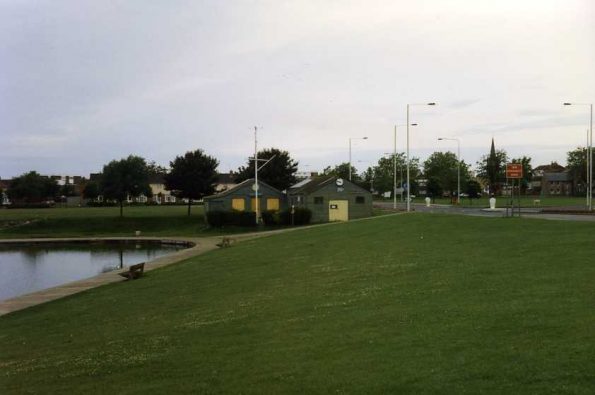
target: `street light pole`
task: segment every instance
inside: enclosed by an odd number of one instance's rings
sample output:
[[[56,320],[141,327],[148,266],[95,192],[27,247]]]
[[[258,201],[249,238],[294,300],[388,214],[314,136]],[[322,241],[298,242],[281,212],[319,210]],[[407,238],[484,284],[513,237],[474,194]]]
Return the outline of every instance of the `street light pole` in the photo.
[[[397,143],[397,127],[404,126],[406,125],[395,125],[394,128],[394,139],[393,162],[393,209],[397,209],[396,196],[397,184],[396,169],[396,165]],[[417,123],[412,123],[411,126],[417,126]],[[401,185],[402,183],[402,174],[401,175]],[[402,173],[402,168],[401,167],[401,171]],[[401,192],[401,196],[402,198],[402,194]]]
[[[352,158],[352,140],[363,139],[361,140],[366,140],[369,138],[367,137],[363,137],[351,138],[350,136],[349,141],[349,181],[353,180],[352,179],[352,172],[351,168]]]
[[[593,103],[567,103],[562,103],[566,106],[575,105],[584,105],[590,107],[590,122],[587,151],[587,179],[588,185],[587,198],[587,202],[588,210],[592,212],[592,208],[593,174],[593,162],[592,158],[593,152]]]
[[[460,205],[460,197],[461,193],[460,186],[460,165],[461,161],[460,154],[460,140],[457,138],[449,138],[441,137],[437,139],[440,140],[449,140],[456,141],[457,143],[457,200],[456,198],[457,205]]]
[[[255,209],[256,225],[258,225],[259,221],[259,203],[258,188],[259,190],[258,183],[258,168],[257,135],[257,128],[255,125],[254,130],[254,139],[255,145],[254,158],[255,180]]]
[[[424,105],[435,106],[437,103],[431,102],[432,103],[412,104],[407,104],[407,114],[406,118],[407,132],[406,158],[407,163],[406,164],[407,188],[407,203],[406,201],[407,212],[410,212],[410,202],[411,204],[410,193],[411,188],[410,181],[410,170],[409,147],[410,146],[409,139],[409,128],[410,124],[409,120],[410,108],[411,105]]]

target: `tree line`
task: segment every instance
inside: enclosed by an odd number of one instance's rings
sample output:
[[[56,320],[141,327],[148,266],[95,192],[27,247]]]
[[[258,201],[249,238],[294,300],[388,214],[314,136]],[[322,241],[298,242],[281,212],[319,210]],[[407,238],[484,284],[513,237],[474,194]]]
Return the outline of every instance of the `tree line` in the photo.
[[[460,166],[461,190],[471,197],[477,196],[482,189],[476,178],[484,180],[487,184],[490,194],[497,194],[506,179],[505,168],[507,162],[523,164],[523,176],[520,183],[522,193],[526,192],[534,175],[530,157],[525,156],[509,159],[505,150],[496,150],[493,142],[489,154],[484,155],[476,164],[476,177],[472,173],[470,165],[458,159],[453,152],[434,152],[422,163],[415,157],[410,160],[410,186],[405,186],[406,160],[404,153],[380,157],[376,165],[369,167],[359,175],[355,167],[351,166],[352,181],[366,189],[383,192],[393,191],[395,168],[399,187],[410,187],[413,194],[419,193],[419,180],[424,179],[426,183],[426,194],[434,198],[447,194],[452,197],[457,191],[457,170]],[[117,202],[122,216],[124,203],[129,197],[151,196],[149,181],[152,176],[159,175],[163,177],[165,188],[177,197],[188,200],[188,216],[191,212],[192,202],[214,193],[218,178],[217,168],[220,161],[198,149],[179,156],[169,163],[169,168],[162,167],[139,156],[132,155],[118,160],[113,160],[104,165],[99,180],[87,183],[82,193],[85,198],[94,199],[101,195],[105,199]],[[55,180],[32,171],[13,179],[6,193],[10,199],[30,203],[38,202],[58,196],[70,196],[74,194],[73,185],[58,186]],[[288,152],[275,148],[259,150],[258,158],[269,162],[259,170],[259,179],[280,190],[285,190],[297,182],[296,174],[300,163],[293,159]],[[580,147],[567,153],[567,168],[578,182],[586,183],[587,148]],[[238,183],[254,177],[254,160],[248,157],[245,165],[239,168],[234,181]],[[321,173],[349,179],[350,163],[343,163],[327,167]]]

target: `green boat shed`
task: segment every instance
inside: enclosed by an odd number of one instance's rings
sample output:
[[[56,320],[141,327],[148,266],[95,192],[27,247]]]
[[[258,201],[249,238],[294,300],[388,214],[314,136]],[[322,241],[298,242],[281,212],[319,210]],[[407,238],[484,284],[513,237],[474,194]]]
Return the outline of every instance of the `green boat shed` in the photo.
[[[312,213],[312,222],[323,222],[344,221],[372,216],[372,194],[363,188],[347,180],[334,176],[321,176],[316,178],[307,179],[291,187],[288,191],[288,202],[290,206],[297,207],[308,208]]]
[[[215,195],[212,195],[204,198],[204,202],[205,212],[214,211],[229,211],[233,210],[242,211],[256,211],[256,201],[255,182],[253,178],[244,181],[228,190]],[[259,180],[258,194],[259,208],[260,212],[269,210],[276,211],[281,210],[286,207],[286,197],[284,193],[269,185]]]

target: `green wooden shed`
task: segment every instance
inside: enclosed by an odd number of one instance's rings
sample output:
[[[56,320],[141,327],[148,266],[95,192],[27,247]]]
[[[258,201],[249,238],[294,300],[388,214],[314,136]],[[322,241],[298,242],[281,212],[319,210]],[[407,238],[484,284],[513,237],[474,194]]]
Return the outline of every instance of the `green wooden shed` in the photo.
[[[310,209],[312,213],[312,222],[346,221],[352,219],[367,217],[372,216],[372,194],[363,188],[347,180],[334,176],[322,176],[308,179],[307,179],[291,187],[288,191],[288,204],[297,207],[301,207]]]
[[[256,207],[255,192],[255,182],[253,178],[244,181],[228,190],[215,195],[212,195],[204,198],[205,212],[214,211],[228,211],[232,210],[243,211],[255,211]],[[259,180],[258,197],[260,212],[270,210],[283,210],[286,206],[286,198],[285,194],[273,187]]]

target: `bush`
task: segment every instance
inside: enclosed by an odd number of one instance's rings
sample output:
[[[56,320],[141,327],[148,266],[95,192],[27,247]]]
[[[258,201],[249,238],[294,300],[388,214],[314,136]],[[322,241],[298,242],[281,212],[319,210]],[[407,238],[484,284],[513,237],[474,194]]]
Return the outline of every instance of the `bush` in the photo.
[[[261,216],[264,224],[268,226],[277,225],[281,224],[281,219],[279,213],[276,211],[269,210],[271,211],[264,211]]]
[[[240,226],[247,227],[256,226],[255,214],[254,212],[236,211],[223,211],[217,210],[215,211],[210,211],[206,213],[206,217],[207,221],[210,226],[220,228],[226,226]]]
[[[294,209],[293,220],[293,225],[299,226],[300,225],[305,225],[309,224],[311,220],[312,214],[311,210],[304,208],[298,208],[300,207]],[[292,225],[292,218],[291,209],[287,209],[279,213],[280,223],[286,225]]]

